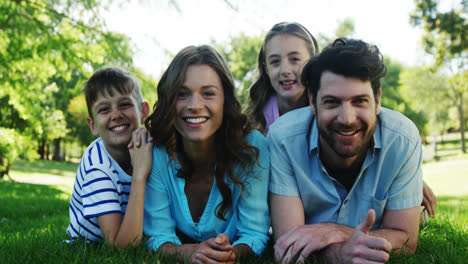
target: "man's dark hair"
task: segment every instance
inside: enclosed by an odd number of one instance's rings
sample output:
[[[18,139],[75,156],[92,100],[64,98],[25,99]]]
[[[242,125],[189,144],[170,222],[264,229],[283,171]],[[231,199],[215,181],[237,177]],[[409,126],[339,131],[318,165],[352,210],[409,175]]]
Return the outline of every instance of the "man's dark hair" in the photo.
[[[380,78],[385,76],[387,69],[384,63],[383,56],[375,45],[370,45],[363,41],[354,39],[338,38],[332,44],[325,47],[320,54],[312,58],[304,67],[301,76],[302,83],[312,95],[312,98],[316,103],[318,90],[320,89],[320,81],[322,75],[326,70],[342,76],[360,79],[362,81],[370,81],[376,99],[380,88]]]

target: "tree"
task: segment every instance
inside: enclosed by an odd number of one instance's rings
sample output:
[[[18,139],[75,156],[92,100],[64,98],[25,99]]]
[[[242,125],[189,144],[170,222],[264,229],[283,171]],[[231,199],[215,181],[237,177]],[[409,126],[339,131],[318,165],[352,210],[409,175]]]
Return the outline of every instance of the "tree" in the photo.
[[[401,95],[409,99],[413,108],[418,111],[422,112],[427,119],[431,121],[428,124],[428,129],[437,135],[438,134],[442,135],[447,128],[455,124],[449,120],[450,112],[453,108],[453,103],[449,94],[449,91],[447,77],[437,73],[432,73],[430,67],[426,66],[416,66],[414,67],[409,67],[404,69],[401,75]]]
[[[79,0],[78,1],[50,0],[27,1],[21,0],[8,0],[0,2],[0,84],[0,101],[6,102],[0,106],[0,112],[8,115],[12,119],[0,122],[0,126],[15,130],[22,135],[38,140],[39,152],[42,157],[47,157],[46,152],[50,143],[54,141],[55,149],[60,149],[60,143],[66,132],[76,125],[67,110],[70,99],[75,97],[80,93],[82,86],[76,85],[88,78],[94,70],[104,65],[116,65],[131,69],[132,63],[133,47],[126,36],[106,31],[102,20],[98,13],[102,8],[106,8],[112,1]]]
[[[415,123],[420,133],[421,137],[425,138],[427,135],[427,119],[420,109],[415,109],[414,104],[417,97],[411,96],[406,96],[402,93],[401,80],[401,75],[404,68],[402,64],[389,58],[385,58],[385,63],[387,67],[387,74],[382,80],[381,84],[382,90],[382,97],[381,102],[382,106],[401,112]]]
[[[248,95],[248,90],[253,83],[256,74],[256,70],[258,54],[262,45],[264,36],[263,35],[257,36],[248,36],[242,33],[239,36],[231,38],[229,42],[220,44],[214,43],[215,46],[221,53],[227,61],[236,83],[238,89],[237,93],[243,106],[247,105]]]
[[[453,97],[452,99],[457,105],[458,112],[462,146],[462,151],[466,154],[465,137],[464,97],[468,92],[468,88],[464,82],[466,74],[468,70],[468,25],[467,21],[468,1],[463,0],[456,6],[445,12],[439,11],[438,6],[438,1],[434,0],[415,0],[416,7],[411,16],[411,23],[415,26],[421,26],[425,32],[422,39],[424,48],[427,53],[433,55],[435,60],[433,68],[436,70],[443,66],[447,68],[453,74],[449,88]]]
[[[317,38],[317,40],[319,44],[320,50],[321,50],[337,38],[344,37],[351,37],[353,36],[355,32],[355,28],[354,21],[352,18],[345,18],[344,20],[340,21],[339,20],[339,24],[334,33],[334,36],[330,37],[327,35],[322,33],[318,33]]]

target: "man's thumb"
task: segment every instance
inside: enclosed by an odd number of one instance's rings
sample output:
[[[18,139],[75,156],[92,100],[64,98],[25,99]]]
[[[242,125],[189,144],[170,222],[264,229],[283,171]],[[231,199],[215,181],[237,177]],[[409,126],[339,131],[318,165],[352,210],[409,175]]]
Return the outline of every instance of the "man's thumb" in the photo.
[[[368,234],[369,231],[374,224],[375,220],[375,212],[373,209],[369,209],[369,210],[366,217],[356,228],[366,234]]]

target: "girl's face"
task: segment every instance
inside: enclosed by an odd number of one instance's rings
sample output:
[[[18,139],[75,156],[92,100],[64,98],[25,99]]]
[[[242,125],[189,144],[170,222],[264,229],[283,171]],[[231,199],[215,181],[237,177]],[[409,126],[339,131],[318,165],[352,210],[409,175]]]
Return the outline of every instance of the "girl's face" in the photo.
[[[224,94],[224,90],[220,79],[216,72],[208,65],[192,65],[187,68],[185,73],[183,85],[179,90],[176,101],[176,122],[175,126],[178,132],[182,135],[184,143],[209,143],[213,141],[216,131],[220,128],[223,118]]]
[[[276,93],[279,101],[288,102],[292,104],[298,101],[304,93],[304,87],[300,81],[300,76],[303,65],[310,59],[311,55],[306,46],[306,42],[302,39],[293,35],[285,34],[278,34],[270,39],[266,44],[265,49],[265,60],[267,72],[272,86]]]

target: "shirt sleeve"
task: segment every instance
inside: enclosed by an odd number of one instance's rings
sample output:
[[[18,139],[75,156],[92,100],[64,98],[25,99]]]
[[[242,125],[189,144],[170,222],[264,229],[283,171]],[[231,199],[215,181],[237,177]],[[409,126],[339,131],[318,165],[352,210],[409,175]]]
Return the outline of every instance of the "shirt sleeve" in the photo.
[[[289,158],[286,154],[286,151],[283,146],[281,141],[279,140],[277,130],[271,130],[267,137],[268,146],[270,151],[270,155],[271,173],[271,177],[269,187],[269,191],[273,193],[278,195],[291,196],[300,196],[299,192],[296,179],[295,179],[293,170]]]
[[[176,225],[170,210],[170,199],[164,184],[162,173],[162,169],[166,169],[168,165],[167,162],[164,164],[158,160],[162,155],[155,146],[153,156],[153,162],[152,169],[148,178],[146,186],[145,195],[144,218],[144,234],[150,236],[146,246],[155,251],[163,244],[168,242],[173,243],[178,245],[182,244],[175,232]]]
[[[82,191],[83,213],[84,217],[89,218],[112,213],[122,213],[121,208],[118,190],[111,178],[113,167],[106,168],[105,166],[93,166],[86,171],[82,187]]]
[[[267,234],[270,226],[268,203],[268,193],[269,171],[270,164],[268,147],[265,139],[259,132],[253,134],[254,140],[250,144],[258,148],[259,152],[258,165],[256,162],[246,178],[245,189],[238,205],[238,213],[239,221],[237,227],[237,239],[232,245],[245,244],[249,246],[255,254],[260,255],[263,251],[266,245],[268,238]]]
[[[422,172],[421,168],[422,160],[422,149],[420,140],[416,140],[416,144],[407,144],[406,146],[414,145],[414,147],[405,151],[400,152],[408,154],[407,155],[406,161],[400,169],[398,174],[392,184],[390,188],[388,200],[386,207],[387,210],[400,210],[414,207],[421,204],[422,200]]]

